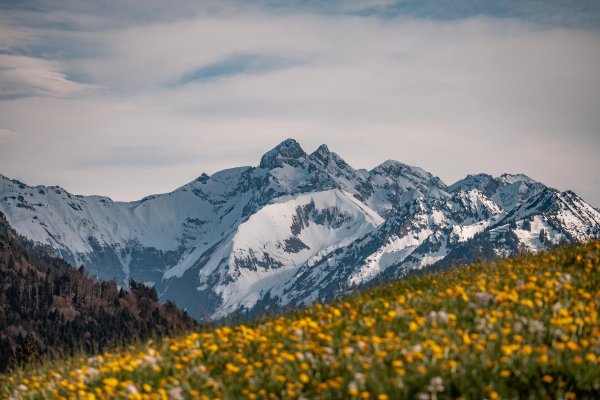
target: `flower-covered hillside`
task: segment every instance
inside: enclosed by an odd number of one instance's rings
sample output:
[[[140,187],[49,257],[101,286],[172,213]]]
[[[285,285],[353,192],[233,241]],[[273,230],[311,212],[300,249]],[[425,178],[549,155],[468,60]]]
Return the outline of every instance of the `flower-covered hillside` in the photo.
[[[148,399],[217,398],[227,399],[326,398],[386,399],[405,398],[432,399],[455,398],[596,398],[600,392],[600,324],[598,317],[600,306],[600,242],[562,248],[550,252],[465,267],[447,272],[416,277],[373,288],[327,305],[316,305],[290,314],[249,325],[222,327],[132,348],[126,352],[58,363],[35,370],[17,372],[1,381],[0,397],[25,398],[69,398],[92,399],[115,398]]]

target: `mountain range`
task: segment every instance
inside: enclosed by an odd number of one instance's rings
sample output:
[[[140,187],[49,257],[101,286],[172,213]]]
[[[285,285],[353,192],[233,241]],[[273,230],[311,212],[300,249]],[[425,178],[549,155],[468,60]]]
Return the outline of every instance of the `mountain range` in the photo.
[[[333,297],[378,279],[392,279],[432,264],[453,265],[485,258],[503,257],[526,251],[537,251],[568,242],[581,242],[600,238],[600,213],[571,191],[561,192],[521,174],[495,177],[485,174],[471,175],[449,186],[428,172],[396,161],[387,161],[371,170],[355,169],[324,145],[308,155],[295,140],[289,138],[265,154],[257,167],[240,167],[202,176],[170,193],[149,196],[135,202],[116,202],[107,197],[74,195],[57,186],[30,186],[0,175],[0,209],[17,232],[36,242],[51,246],[55,253],[70,263],[84,266],[89,273],[103,280],[115,279],[121,285],[131,278],[155,287],[161,300],[171,300],[198,319],[219,319],[235,313],[249,314],[308,304]]]

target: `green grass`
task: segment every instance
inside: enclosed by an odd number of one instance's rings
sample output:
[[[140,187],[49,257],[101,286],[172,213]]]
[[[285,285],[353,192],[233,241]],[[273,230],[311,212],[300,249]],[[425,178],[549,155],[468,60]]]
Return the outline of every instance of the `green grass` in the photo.
[[[360,292],[326,305],[316,305],[282,316],[265,319],[252,324],[221,327],[132,347],[128,350],[85,359],[73,359],[17,372],[0,379],[0,397],[29,398],[126,398],[139,399],[220,398],[227,399],[250,398],[363,398],[367,399],[520,398],[598,398],[600,391],[600,323],[600,242],[567,247],[540,254],[464,267],[452,271],[406,279]]]

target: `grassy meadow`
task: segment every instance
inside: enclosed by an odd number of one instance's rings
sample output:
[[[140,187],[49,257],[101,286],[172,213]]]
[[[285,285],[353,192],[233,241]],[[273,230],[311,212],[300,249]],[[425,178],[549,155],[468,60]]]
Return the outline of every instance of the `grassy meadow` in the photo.
[[[271,399],[286,398],[309,399],[438,399],[455,398],[476,399],[569,399],[600,398],[600,242],[576,246],[568,246],[544,253],[468,266],[446,272],[409,278],[356,293],[329,304],[318,304],[278,317],[270,317],[251,324],[224,326],[131,347],[125,351],[53,362],[18,370],[0,378],[0,398],[27,399],[61,398],[66,399]]]

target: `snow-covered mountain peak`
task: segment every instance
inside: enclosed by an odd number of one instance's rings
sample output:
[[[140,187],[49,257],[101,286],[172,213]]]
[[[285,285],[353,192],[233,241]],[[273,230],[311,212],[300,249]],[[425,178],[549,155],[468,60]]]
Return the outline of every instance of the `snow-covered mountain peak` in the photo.
[[[472,175],[470,174],[466,177],[449,186],[450,191],[477,189],[486,194],[495,191],[500,187],[517,183],[523,183],[527,185],[535,185],[540,183],[524,174],[512,174],[506,173],[497,177],[484,173],[480,173]]]
[[[562,192],[551,188],[547,188],[529,199],[520,207],[513,210],[507,215],[506,220],[510,221],[514,221],[527,218],[533,215],[543,215],[561,224],[568,224],[575,220],[579,221],[578,225],[584,229],[591,228],[600,229],[600,213],[573,192],[569,190]]]
[[[60,187],[30,186],[0,175],[0,209],[18,232],[38,242],[52,246],[56,253],[76,265],[84,265],[92,275],[124,283],[131,278],[154,285],[163,300],[171,299],[197,317],[218,317],[243,309],[259,312],[267,308],[304,303],[341,293],[378,277],[400,276],[408,270],[443,260],[462,260],[513,254],[524,249],[536,251],[563,242],[600,238],[600,213],[570,191],[558,192],[522,174],[504,174],[496,177],[486,174],[470,175],[448,187],[438,178],[420,168],[389,160],[371,170],[356,170],[323,144],[308,156],[295,140],[287,139],[265,154],[258,167],[238,167],[200,176],[193,181],[168,193],[152,195],[135,202],[115,202],[105,197],[72,195]]]
[[[498,183],[493,176],[484,173],[474,174],[475,175],[469,174],[464,178],[456,182],[448,187],[449,191],[454,192],[462,190],[469,190],[476,189],[484,193],[489,193],[494,191],[498,188]]]
[[[195,182],[206,183],[210,178],[210,176],[205,173],[203,173],[197,178],[196,178]]]
[[[423,189],[432,187],[436,187],[443,190],[447,189],[446,185],[438,178],[419,167],[412,166],[393,160],[388,160],[377,166],[370,171],[370,175],[374,176],[378,175],[384,177],[389,183],[393,183],[399,186],[400,189],[407,190],[418,188],[425,192],[429,191]]]
[[[527,184],[534,184],[538,182],[522,173],[518,174],[513,174],[505,173],[496,178],[500,181],[508,184],[512,184],[518,182],[523,182]]]
[[[514,208],[505,216],[489,225],[483,233],[472,241],[465,241],[451,251],[444,262],[450,264],[455,260],[459,259],[470,262],[482,257],[486,258],[511,255],[523,251],[537,251],[563,243],[581,242],[600,238],[600,213],[571,191],[561,192],[551,188],[545,188]]]
[[[395,177],[411,175],[413,176],[417,176],[424,180],[428,180],[433,178],[432,175],[421,168],[412,166],[393,160],[387,160],[373,169],[372,172],[376,172],[385,173],[386,175]]]
[[[493,200],[505,210],[509,211],[519,206],[533,196],[547,188],[546,186],[541,183],[534,180],[523,174],[503,174],[498,177],[494,177],[488,174],[480,173],[482,174],[469,175],[465,178],[458,181],[448,187],[450,192],[468,191],[474,189],[478,190]]]
[[[270,169],[282,167],[284,163],[294,165],[298,160],[306,157],[307,155],[295,139],[287,139],[263,155],[260,162],[260,168]]]
[[[359,174],[341,157],[336,153],[331,151],[327,146],[323,144],[319,148],[309,155],[309,159],[319,167],[331,175],[334,179],[343,175],[349,180],[354,181],[351,185],[356,185],[358,180],[365,178]]]
[[[321,166],[326,167],[331,163],[335,163],[341,168],[346,168],[348,165],[339,155],[331,151],[326,144],[321,144],[315,151],[309,155],[309,158],[314,161]]]
[[[329,148],[326,144],[322,144],[310,155],[318,155],[327,157],[331,152]]]

